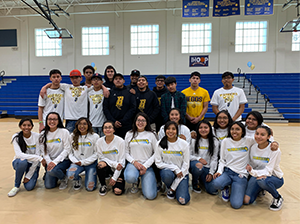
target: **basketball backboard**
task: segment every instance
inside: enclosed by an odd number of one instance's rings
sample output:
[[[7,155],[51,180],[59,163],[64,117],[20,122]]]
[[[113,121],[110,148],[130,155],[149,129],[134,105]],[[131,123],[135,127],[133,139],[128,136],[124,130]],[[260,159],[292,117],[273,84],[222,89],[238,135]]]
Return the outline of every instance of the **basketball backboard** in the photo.
[[[294,21],[290,21],[285,24],[281,29],[280,32],[300,32],[300,20],[296,20]]]
[[[45,29],[44,31],[49,38],[52,39],[69,39],[73,38],[73,37],[70,32],[66,29],[62,28],[58,29]]]

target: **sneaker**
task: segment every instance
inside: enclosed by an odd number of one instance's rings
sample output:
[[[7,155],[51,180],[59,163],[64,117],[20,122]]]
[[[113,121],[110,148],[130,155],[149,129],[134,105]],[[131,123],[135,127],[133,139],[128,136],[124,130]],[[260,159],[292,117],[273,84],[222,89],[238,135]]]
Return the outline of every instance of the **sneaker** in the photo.
[[[19,192],[20,188],[14,187],[13,187],[8,194],[9,197],[13,197],[14,196]]]
[[[75,190],[79,190],[81,187],[81,179],[77,180],[74,180],[73,183],[73,189]]]
[[[160,192],[162,188],[162,182],[158,182],[157,185],[157,192]]]
[[[99,194],[103,196],[107,194],[107,186],[106,185],[102,185],[99,190]]]
[[[167,193],[167,197],[170,199],[174,199],[175,197],[175,192],[170,189],[168,189]]]
[[[273,199],[272,203],[269,208],[271,210],[275,211],[279,211],[282,207],[283,203],[283,199],[281,195],[280,194],[278,199],[274,198]]]
[[[230,197],[229,192],[229,188],[227,187],[225,188],[221,191],[223,201],[228,202],[229,200],[229,195]]]
[[[131,193],[134,194],[138,192],[139,190],[138,188],[140,181],[139,178],[137,183],[133,183],[131,189]]]
[[[201,194],[201,189],[199,184],[195,185],[192,186],[194,187],[192,187],[194,192],[199,194],[200,192]]]
[[[61,182],[59,186],[59,189],[62,190],[66,189],[68,186],[68,177],[66,176],[65,178],[61,180]]]

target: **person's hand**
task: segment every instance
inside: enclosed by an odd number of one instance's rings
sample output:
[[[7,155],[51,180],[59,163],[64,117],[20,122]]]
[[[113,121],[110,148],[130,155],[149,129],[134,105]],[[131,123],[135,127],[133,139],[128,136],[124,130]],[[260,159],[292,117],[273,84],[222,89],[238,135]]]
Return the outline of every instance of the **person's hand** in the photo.
[[[181,172],[177,174],[176,173],[177,178],[182,178],[183,177],[183,173]]]
[[[206,182],[211,182],[213,178],[213,175],[211,174],[207,174],[206,178]]]
[[[215,179],[219,177],[220,176],[222,175],[220,173],[216,173],[213,175],[213,179]]]
[[[247,164],[246,169],[248,172],[251,172],[252,168],[249,164]]]
[[[81,162],[76,162],[75,164],[79,166],[81,166]]]
[[[271,143],[271,150],[273,151],[277,151],[277,150],[279,146],[278,142],[275,141]]]
[[[51,171],[56,165],[55,163],[51,162],[50,162],[47,167],[47,171]]]
[[[141,170],[143,166],[142,164],[136,161],[132,164],[134,165],[136,169]]]
[[[182,134],[180,134],[179,137],[180,138],[184,140],[186,140],[186,137]]]
[[[101,169],[107,166],[106,162],[100,161],[97,166],[99,166],[97,167]]]
[[[24,184],[29,182],[30,179],[29,179],[25,177],[23,180],[23,182]]]
[[[196,163],[196,167],[200,170],[203,168],[203,164],[200,162],[201,163]]]
[[[114,124],[116,128],[121,128],[122,126],[121,122],[117,121],[115,121],[115,124]]]
[[[105,98],[108,98],[110,94],[110,92],[106,87],[102,85],[103,94]]]
[[[196,139],[197,137],[197,133],[194,131],[191,132],[191,137],[192,139]]]
[[[201,158],[200,157],[199,162],[200,162],[204,165],[207,165],[207,161],[205,159]]]
[[[40,95],[44,100],[44,98],[47,94],[47,88],[44,86],[43,86],[40,91]]]
[[[132,87],[130,90],[130,93],[135,94],[136,94],[136,92]]]
[[[268,177],[264,175],[256,178],[258,180],[262,179],[266,179]]]
[[[41,133],[41,132],[45,127],[43,123],[43,122],[39,124],[39,133]]]
[[[118,164],[116,168],[118,171],[122,170],[123,168],[124,167],[120,164]]]
[[[111,178],[109,184],[110,186],[114,186],[116,183],[116,181]]]
[[[145,174],[147,170],[145,166],[141,165],[140,171],[140,175],[144,175]]]
[[[46,167],[47,164],[45,159],[44,158],[41,162],[44,167]]]

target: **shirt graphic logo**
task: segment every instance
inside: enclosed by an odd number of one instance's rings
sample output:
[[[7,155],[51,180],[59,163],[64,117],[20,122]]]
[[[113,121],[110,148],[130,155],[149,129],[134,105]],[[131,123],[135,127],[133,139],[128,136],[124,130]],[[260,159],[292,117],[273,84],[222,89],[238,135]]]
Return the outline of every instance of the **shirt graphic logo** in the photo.
[[[121,110],[121,108],[123,105],[124,96],[118,96],[117,99],[116,105],[117,109]]]
[[[92,145],[92,143],[90,142],[79,142],[78,145],[91,147]]]
[[[141,99],[140,102],[138,109],[142,112],[145,112],[143,110],[145,109],[146,99]]]
[[[224,101],[227,105],[227,107],[229,107],[231,102],[232,102],[236,94],[237,96],[237,93],[227,93],[225,94],[220,94],[220,98],[221,96],[224,100]]]
[[[63,94],[50,94],[46,96],[48,97],[46,98],[49,98],[52,102],[53,105],[54,103],[54,108],[57,108],[57,106],[60,102],[63,97]]]
[[[253,156],[253,159],[256,160],[266,163],[268,163],[270,159],[271,158],[265,157]]]
[[[72,93],[72,97],[76,98],[74,100],[76,103],[78,99],[78,96],[79,98],[84,90],[84,88],[80,87],[70,87],[71,93]]]
[[[163,152],[162,150],[163,154],[169,154],[177,156],[183,156],[183,152],[181,151],[177,151],[163,150]]]
[[[95,108],[98,108],[98,105],[102,102],[103,98],[103,94],[94,94],[96,95],[91,95],[90,98],[92,99],[93,103],[95,106]]]
[[[248,147],[240,147],[238,148],[229,148],[227,149],[229,153],[230,152],[236,151],[247,152],[248,151]]]
[[[55,139],[47,140],[46,144],[47,143],[61,143],[61,140],[62,139],[59,138]]]
[[[134,139],[130,141],[133,143],[135,143],[133,142],[138,143],[149,144],[150,143],[148,139]]]
[[[36,148],[36,144],[32,145],[27,145],[27,149],[30,150],[35,150]]]
[[[115,150],[104,151],[101,153],[106,154],[118,154],[118,149],[113,149]]]

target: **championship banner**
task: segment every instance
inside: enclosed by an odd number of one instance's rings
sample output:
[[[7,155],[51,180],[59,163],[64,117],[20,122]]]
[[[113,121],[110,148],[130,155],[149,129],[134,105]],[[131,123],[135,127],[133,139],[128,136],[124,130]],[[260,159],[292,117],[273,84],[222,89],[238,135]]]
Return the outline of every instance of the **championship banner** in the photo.
[[[245,15],[272,15],[273,13],[273,0],[245,0]]]
[[[200,55],[198,56],[190,56],[189,59],[189,67],[208,67],[209,63],[209,55]]]
[[[214,0],[213,11],[213,17],[223,17],[235,15],[240,15],[240,5],[239,0]]]
[[[190,0],[183,0],[182,3],[182,17],[188,18],[201,17],[209,17],[209,0],[200,0],[196,1]]]

